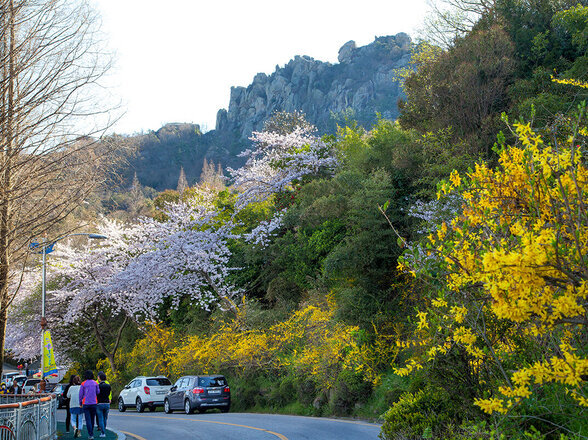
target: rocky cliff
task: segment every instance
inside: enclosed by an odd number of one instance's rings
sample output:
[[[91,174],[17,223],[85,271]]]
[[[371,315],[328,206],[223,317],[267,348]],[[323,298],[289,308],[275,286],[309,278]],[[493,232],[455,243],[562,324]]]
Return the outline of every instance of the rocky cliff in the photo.
[[[252,131],[261,129],[265,120],[275,111],[292,111],[299,110],[305,113],[308,120],[313,123],[323,132],[333,132],[337,120],[347,115],[367,125],[374,121],[378,111],[385,118],[396,118],[398,114],[397,101],[402,94],[401,88],[395,79],[394,70],[406,66],[410,56],[410,37],[403,32],[393,36],[378,37],[370,44],[359,48],[352,40],[341,47],[338,58],[339,63],[333,64],[316,60],[307,56],[297,56],[283,67],[278,67],[270,76],[259,72],[248,87],[232,87],[228,111],[223,109],[217,113],[216,131],[237,133],[240,139],[247,139]]]

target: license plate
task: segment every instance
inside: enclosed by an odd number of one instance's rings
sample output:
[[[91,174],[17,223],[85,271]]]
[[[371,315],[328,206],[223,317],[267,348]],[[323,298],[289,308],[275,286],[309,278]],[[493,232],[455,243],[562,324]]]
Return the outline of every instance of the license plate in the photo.
[[[209,390],[208,393],[211,394],[221,394],[221,391],[219,390]]]
[[[165,394],[168,392],[164,391],[157,391],[156,394]]]

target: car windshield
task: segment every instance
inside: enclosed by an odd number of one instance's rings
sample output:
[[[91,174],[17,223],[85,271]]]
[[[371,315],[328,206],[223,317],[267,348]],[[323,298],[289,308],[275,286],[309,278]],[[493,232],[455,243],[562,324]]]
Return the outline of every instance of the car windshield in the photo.
[[[200,377],[198,382],[200,387],[219,387],[224,386],[226,385],[226,381],[224,377]]]
[[[32,385],[36,384],[40,382],[40,379],[29,379],[26,381],[26,385]]]
[[[146,384],[149,386],[164,386],[171,385],[171,383],[169,379],[165,378],[150,378],[146,380]]]

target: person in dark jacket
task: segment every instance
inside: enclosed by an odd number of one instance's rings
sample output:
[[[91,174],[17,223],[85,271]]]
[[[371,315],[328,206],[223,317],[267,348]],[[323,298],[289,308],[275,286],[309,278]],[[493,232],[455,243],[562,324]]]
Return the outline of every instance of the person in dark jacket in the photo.
[[[106,436],[105,432],[107,424],[108,415],[110,407],[111,395],[111,387],[107,380],[104,372],[99,372],[98,376],[99,382],[99,393],[97,397],[98,404],[97,407],[98,425],[101,432],[100,437],[104,437]]]
[[[23,392],[22,388],[17,381],[13,381],[13,383],[11,389],[11,393],[14,394],[22,394]]]
[[[65,417],[66,432],[70,432],[71,419],[70,406],[70,399],[68,395],[69,388],[73,385],[74,379],[77,376],[73,374],[70,378],[69,382],[64,389],[62,395],[63,402],[65,406],[66,410],[66,419]]]

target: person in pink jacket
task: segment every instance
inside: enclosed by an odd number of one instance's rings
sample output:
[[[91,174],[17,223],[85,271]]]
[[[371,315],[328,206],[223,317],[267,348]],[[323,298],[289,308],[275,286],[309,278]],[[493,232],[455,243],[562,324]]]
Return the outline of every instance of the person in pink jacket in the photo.
[[[88,440],[94,440],[93,434],[94,422],[96,418],[97,412],[97,396],[99,393],[99,385],[94,379],[94,375],[92,371],[88,370],[84,372],[84,381],[81,385],[79,395],[79,402],[83,409],[85,415],[86,427],[88,431]]]

